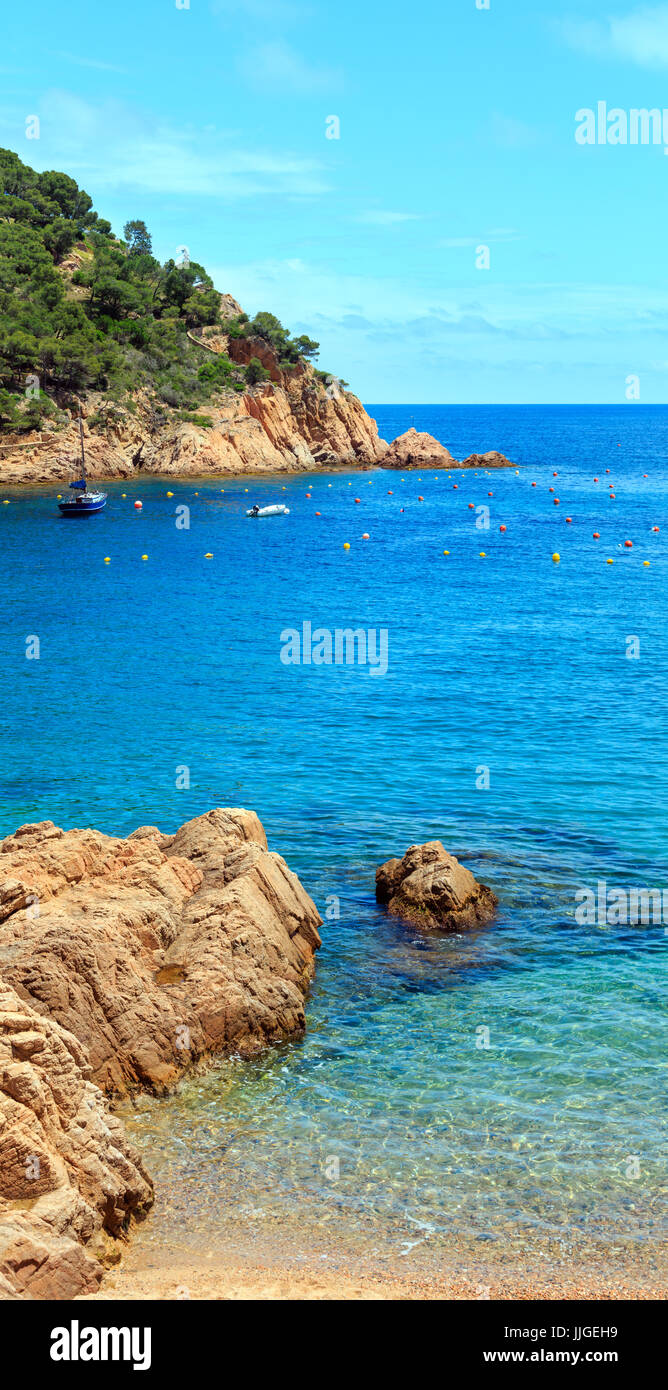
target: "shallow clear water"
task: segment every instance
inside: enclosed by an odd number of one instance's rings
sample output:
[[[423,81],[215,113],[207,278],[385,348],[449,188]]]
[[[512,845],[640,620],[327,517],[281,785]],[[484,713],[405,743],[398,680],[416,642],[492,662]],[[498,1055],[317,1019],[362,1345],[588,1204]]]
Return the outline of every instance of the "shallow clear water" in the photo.
[[[215,804],[252,806],[323,912],[331,894],[340,898],[340,916],[326,919],[305,1040],[248,1063],[232,1059],[164,1103],[142,1098],[128,1123],[147,1151],[162,1203],[143,1240],[215,1241],[273,1229],[305,1243],[315,1234],[400,1253],[425,1237],[566,1236],[585,1229],[615,1240],[648,1241],[665,1217],[666,945],[664,926],[579,926],[575,894],[581,886],[667,887],[666,791],[668,409],[662,408],[396,407],[371,408],[388,439],[414,423],[440,437],[456,455],[498,446],[522,467],[489,475],[379,472],[214,483],[153,480],[110,485],[107,513],[78,523],[57,517],[53,490],[4,493],[12,502],[0,508],[4,590],[0,684],[2,833],[41,817],[123,834],[146,822],[168,830]],[[464,937],[425,939],[379,912],[373,897],[374,866],[416,841],[438,837],[499,895],[495,924]],[[279,633],[307,621],[316,626],[388,628],[389,672],[373,677],[368,666],[285,666]],[[242,514],[253,499],[288,501],[291,517],[249,523]],[[468,502],[490,506],[490,530],[478,530]],[[175,506],[191,507],[190,530],[175,527]],[[40,637],[40,661],[24,657],[29,635]],[[626,658],[630,636],[640,638],[639,660]],[[190,769],[190,789],[175,787],[182,766]],[[475,787],[481,766],[489,768],[489,789]]]

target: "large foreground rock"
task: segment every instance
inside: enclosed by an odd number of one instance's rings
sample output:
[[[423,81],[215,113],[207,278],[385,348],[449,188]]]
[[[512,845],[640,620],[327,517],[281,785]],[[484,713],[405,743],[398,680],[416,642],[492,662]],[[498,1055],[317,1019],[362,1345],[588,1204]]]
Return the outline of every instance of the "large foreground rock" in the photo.
[[[69,1298],[96,1290],[103,1272],[100,1258],[152,1202],[151,1183],[102,1092],[121,1094],[141,1085],[163,1093],[185,1072],[217,1053],[249,1054],[270,1043],[302,1035],[305,1026],[304,997],[313,969],[321,919],[313,903],[280,856],[268,851],[263,828],[252,811],[218,809],[186,824],[172,837],[146,826],[123,841],[91,830],[65,832],[48,821],[23,827],[0,843],[0,1297]]]
[[[457,932],[487,922],[493,915],[498,900],[488,887],[477,882],[473,874],[448,853],[438,840],[411,846],[402,859],[389,859],[376,871],[376,897],[379,902],[387,905],[389,912],[405,919],[426,930]]]
[[[117,1093],[140,1086],[159,1092],[171,1087],[181,1073],[209,1055],[236,1052],[247,1055],[270,1043],[302,1035],[305,1025],[303,997],[312,973],[321,919],[312,901],[279,855],[269,852],[263,828],[254,812],[216,809],[186,824],[172,837],[146,826],[122,841],[92,830],[62,831],[49,822],[24,826],[0,844],[0,977],[34,1008],[71,1031],[86,1048],[94,1080],[105,1090]]]
[[[0,1297],[69,1298],[80,1292],[95,1292],[104,1271],[98,1256],[105,1254],[105,1238],[123,1235],[133,1217],[142,1217],[153,1199],[150,1180],[98,1087],[91,1082],[86,1053],[76,1038],[57,1023],[40,1015],[11,989],[0,983]]]
[[[452,466],[457,466],[457,462],[446,448],[434,436],[411,428],[392,442],[387,452],[382,459],[382,466],[386,468],[402,468],[435,467],[446,468]]]

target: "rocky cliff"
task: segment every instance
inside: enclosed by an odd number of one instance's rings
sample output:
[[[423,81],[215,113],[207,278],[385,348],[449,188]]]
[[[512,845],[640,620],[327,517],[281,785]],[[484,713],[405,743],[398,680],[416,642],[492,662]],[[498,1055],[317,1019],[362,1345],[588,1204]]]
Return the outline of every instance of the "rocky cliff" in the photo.
[[[255,356],[270,377],[242,394],[222,389],[214,403],[206,402],[206,425],[159,411],[144,389],[136,392],[130,403],[118,405],[92,391],[83,403],[84,431],[88,469],[91,479],[124,478],[142,473],[193,476],[289,472],[326,468],[372,466],[381,463],[388,447],[357,397],[342,388],[334,378],[326,386],[306,360],[282,371],[275,350],[260,337],[229,338],[223,325],[188,335],[205,355],[226,354],[235,365],[244,366]],[[7,484],[64,482],[79,451],[78,424],[73,414],[68,427],[3,437],[0,446],[0,480]],[[221,313],[230,317],[241,310],[231,296],[221,296]]]
[[[151,1182],[104,1099],[142,1086],[164,1093],[184,1074],[216,1055],[248,1055],[272,1043],[301,1036],[305,1028],[304,998],[313,970],[321,920],[313,903],[280,856],[269,852],[261,823],[251,811],[217,809],[184,825],[173,837],[145,826],[123,841],[91,830],[63,832],[50,822],[24,826],[0,844],[0,1296],[65,1297],[95,1289],[101,1277],[104,1245],[125,1233],[132,1219],[144,1215],[152,1199]]]

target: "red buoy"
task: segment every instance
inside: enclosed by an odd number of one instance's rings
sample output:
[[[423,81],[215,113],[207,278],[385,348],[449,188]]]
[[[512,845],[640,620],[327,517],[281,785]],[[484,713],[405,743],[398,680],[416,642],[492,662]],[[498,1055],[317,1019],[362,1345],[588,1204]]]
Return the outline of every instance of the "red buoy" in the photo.
[[[499,528],[500,532],[506,532],[506,525],[501,524]]]
[[[593,533],[593,538],[598,539],[600,539],[600,533],[596,532]]]
[[[627,539],[624,543],[625,547],[630,548],[632,548],[633,544],[632,541],[631,541]]]
[[[134,504],[135,509],[139,510],[142,509],[143,505],[141,501],[137,500]]]

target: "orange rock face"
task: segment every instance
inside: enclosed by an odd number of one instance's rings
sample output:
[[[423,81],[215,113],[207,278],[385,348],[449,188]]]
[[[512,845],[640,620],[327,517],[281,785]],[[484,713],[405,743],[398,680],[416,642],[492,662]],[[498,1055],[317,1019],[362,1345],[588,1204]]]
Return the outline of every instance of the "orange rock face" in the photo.
[[[162,1093],[210,1057],[232,1052],[249,1055],[270,1043],[301,1036],[305,1028],[304,996],[313,972],[321,919],[313,903],[280,856],[268,851],[262,826],[252,811],[216,809],[186,824],[172,837],[145,826],[123,841],[91,830],[63,832],[50,822],[24,826],[0,844],[0,1296],[66,1297],[96,1288],[101,1276],[97,1245],[102,1235],[117,1236],[151,1204],[151,1183],[107,1106],[104,1093],[124,1093],[141,1085]]]
[[[393,441],[383,459],[383,466],[391,468],[412,468],[437,466],[443,468],[455,466],[457,462],[446,448],[434,437],[427,433],[417,431],[411,428]]]

